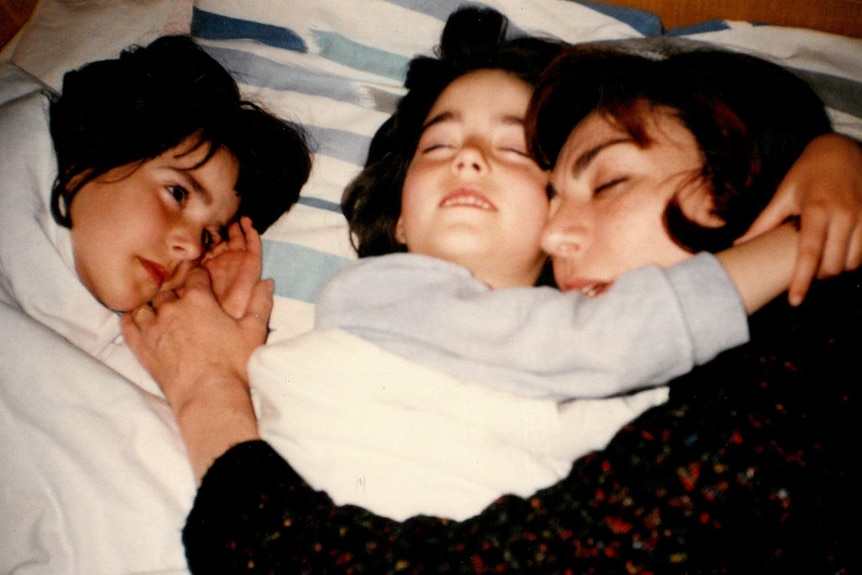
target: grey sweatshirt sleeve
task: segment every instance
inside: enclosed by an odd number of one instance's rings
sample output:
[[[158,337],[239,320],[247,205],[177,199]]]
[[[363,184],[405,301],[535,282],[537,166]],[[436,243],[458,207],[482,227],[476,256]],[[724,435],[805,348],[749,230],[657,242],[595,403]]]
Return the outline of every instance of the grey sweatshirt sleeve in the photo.
[[[648,267],[626,273],[598,298],[546,288],[489,289],[461,266],[415,254],[399,254],[361,260],[338,272],[324,289],[317,304],[316,328],[342,328],[404,357],[444,371],[456,377],[507,389],[527,396],[564,399],[608,396],[665,382],[748,340],[748,324],[742,301],[722,266],[710,254],[700,254],[670,269]]]

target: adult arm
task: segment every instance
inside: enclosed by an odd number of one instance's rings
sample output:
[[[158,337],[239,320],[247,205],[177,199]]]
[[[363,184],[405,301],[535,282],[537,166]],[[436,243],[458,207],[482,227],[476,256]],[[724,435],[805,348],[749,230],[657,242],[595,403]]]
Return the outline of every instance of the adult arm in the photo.
[[[238,320],[232,317],[221,308],[212,290],[208,273],[199,268],[190,272],[185,285],[177,294],[161,294],[152,307],[145,306],[123,316],[121,322],[124,337],[140,361],[159,383],[175,413],[189,451],[196,477],[200,478],[216,457],[235,444],[258,438],[257,424],[249,394],[246,364],[253,350],[265,341],[267,324],[272,305],[272,281],[261,281],[256,284],[245,312]]]
[[[858,268],[862,261],[862,147],[859,142],[835,132],[816,137],[805,149],[783,180],[772,200],[738,243],[743,243],[779,225],[789,217],[798,216],[800,220],[800,242],[799,253],[788,295],[792,304],[797,305],[802,301],[814,277],[824,278]]]

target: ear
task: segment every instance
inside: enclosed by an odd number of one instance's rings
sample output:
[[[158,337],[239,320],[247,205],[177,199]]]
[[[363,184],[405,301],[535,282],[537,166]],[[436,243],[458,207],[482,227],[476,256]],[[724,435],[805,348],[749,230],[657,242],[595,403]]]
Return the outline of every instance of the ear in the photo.
[[[693,222],[703,227],[710,228],[718,228],[725,225],[726,221],[715,213],[715,207],[713,197],[709,190],[708,186],[698,182],[694,182],[690,185],[687,185],[678,193],[677,198],[680,208],[685,216]]]
[[[404,230],[403,217],[399,217],[395,227],[394,233],[396,241],[401,244],[406,246],[407,242],[406,234]]]

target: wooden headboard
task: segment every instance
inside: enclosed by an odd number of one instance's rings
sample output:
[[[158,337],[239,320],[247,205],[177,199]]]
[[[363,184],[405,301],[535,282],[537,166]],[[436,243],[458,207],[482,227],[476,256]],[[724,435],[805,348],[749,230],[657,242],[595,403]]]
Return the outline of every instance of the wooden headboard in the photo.
[[[809,28],[858,38],[862,38],[862,0],[602,0],[609,3],[647,10],[659,15],[666,28],[690,25],[714,19],[749,21],[784,26]]]
[[[862,0],[603,0],[610,3],[648,10],[660,16],[665,26],[669,28],[694,24],[713,19],[744,20],[786,26],[801,27],[862,38]],[[38,0],[0,0],[0,48],[5,45],[30,16]]]

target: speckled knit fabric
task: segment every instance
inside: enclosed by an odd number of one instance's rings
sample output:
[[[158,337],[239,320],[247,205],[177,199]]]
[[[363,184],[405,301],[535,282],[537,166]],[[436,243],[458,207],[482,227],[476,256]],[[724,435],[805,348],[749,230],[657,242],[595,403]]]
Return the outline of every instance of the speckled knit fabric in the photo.
[[[205,478],[184,533],[189,563],[195,573],[524,573],[559,574],[780,573],[832,574],[857,572],[860,562],[854,550],[860,506],[855,467],[861,453],[851,426],[859,415],[857,388],[862,381],[862,277],[859,273],[821,284],[801,308],[793,310],[778,301],[752,318],[752,342],[673,382],[670,402],[647,412],[621,431],[608,447],[574,463],[570,477],[528,499],[503,497],[479,516],[463,523],[420,517],[399,524],[354,507],[334,507],[327,495],[312,491],[265,442],[251,442],[236,447],[219,459]]]

